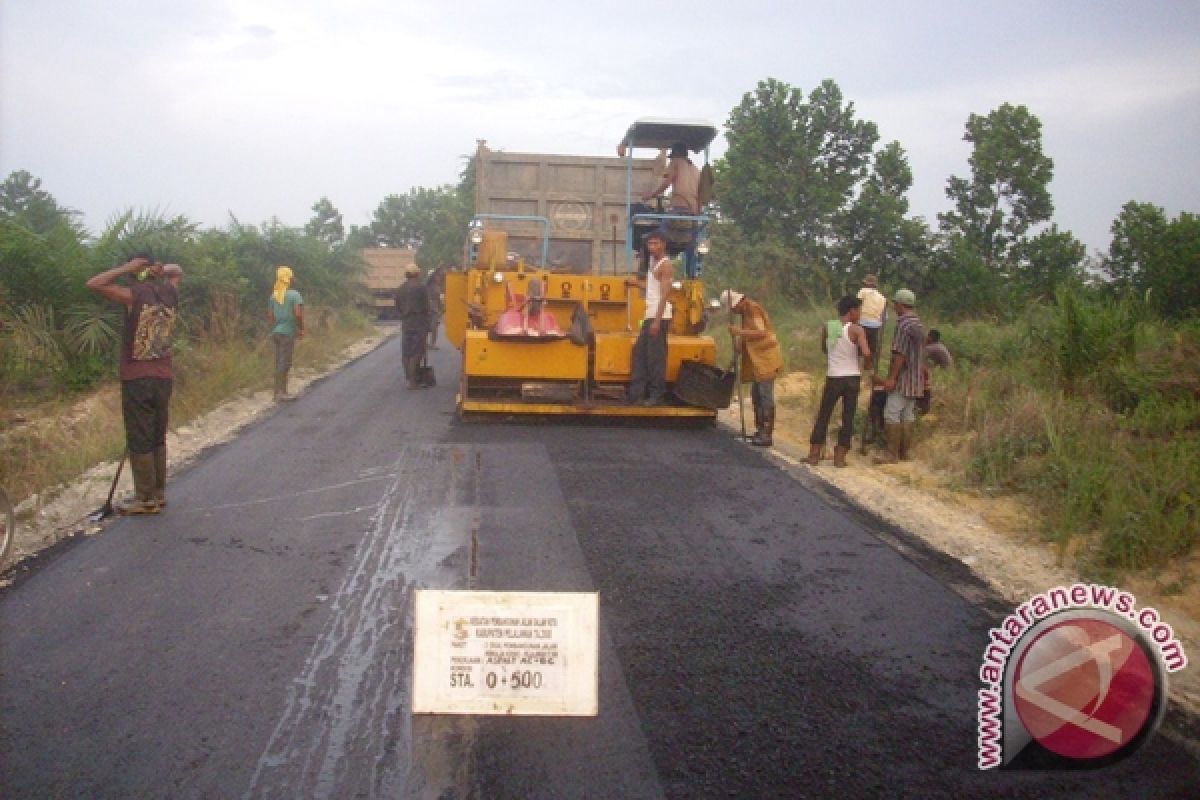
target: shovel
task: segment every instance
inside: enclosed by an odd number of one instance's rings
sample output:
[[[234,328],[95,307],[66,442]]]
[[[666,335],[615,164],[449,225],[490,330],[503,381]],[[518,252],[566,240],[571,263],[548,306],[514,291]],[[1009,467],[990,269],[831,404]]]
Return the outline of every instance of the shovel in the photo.
[[[112,502],[114,494],[122,472],[123,467],[127,457],[127,451],[122,453],[122,457],[115,474],[107,497],[106,503],[100,508],[88,515],[87,519],[91,522],[98,522],[114,515],[115,511]]]

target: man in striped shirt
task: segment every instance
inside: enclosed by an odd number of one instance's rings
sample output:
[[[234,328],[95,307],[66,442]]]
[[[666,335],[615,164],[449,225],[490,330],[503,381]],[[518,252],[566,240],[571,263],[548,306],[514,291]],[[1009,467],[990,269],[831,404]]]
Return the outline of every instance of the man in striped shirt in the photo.
[[[876,458],[875,463],[890,463],[908,459],[912,442],[916,401],[923,395],[922,366],[924,362],[924,348],[925,332],[922,324],[915,312],[915,295],[910,289],[900,289],[892,296],[897,315],[897,322],[891,349],[891,359],[888,376],[879,383],[888,393],[884,416],[887,453]]]

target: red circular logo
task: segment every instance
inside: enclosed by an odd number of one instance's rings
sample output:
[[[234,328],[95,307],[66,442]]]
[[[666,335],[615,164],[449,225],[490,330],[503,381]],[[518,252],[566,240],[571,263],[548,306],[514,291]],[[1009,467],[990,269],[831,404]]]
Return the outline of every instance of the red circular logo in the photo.
[[[1116,752],[1138,736],[1150,719],[1155,705],[1156,677],[1151,664],[1139,643],[1126,632],[1100,619],[1076,618],[1053,625],[1040,633],[1022,655],[1013,674],[1013,692],[1016,711],[1028,734],[1050,751],[1068,758],[1086,760],[1101,758]]]

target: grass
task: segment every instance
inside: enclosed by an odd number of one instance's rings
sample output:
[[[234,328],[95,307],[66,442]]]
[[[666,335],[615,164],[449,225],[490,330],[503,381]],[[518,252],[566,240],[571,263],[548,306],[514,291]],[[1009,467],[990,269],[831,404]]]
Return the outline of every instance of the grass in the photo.
[[[934,413],[918,422],[916,456],[939,471],[949,485],[994,494],[1011,494],[1024,498],[1040,521],[1042,534],[1089,579],[1114,580],[1128,573],[1159,574],[1186,561],[1200,543],[1200,324],[1173,325],[1151,318],[1132,307],[1072,296],[1055,305],[1030,307],[1017,322],[923,320],[927,328],[936,326],[956,359],[953,369],[934,369]],[[814,333],[828,312],[791,310],[772,313],[790,370],[808,371],[818,392],[826,366]]]
[[[20,410],[5,420],[6,431],[0,432],[0,482],[16,500],[70,481],[97,463],[118,458],[125,447],[118,386],[115,380],[85,395],[67,400],[47,400]],[[272,385],[273,351],[269,338],[226,333],[218,337],[198,335],[175,346],[175,381],[170,414],[172,429],[186,424],[241,392],[267,389]],[[295,368],[320,368],[332,362],[348,346],[373,332],[371,323],[358,314],[314,307],[309,310],[309,335],[297,346]]]

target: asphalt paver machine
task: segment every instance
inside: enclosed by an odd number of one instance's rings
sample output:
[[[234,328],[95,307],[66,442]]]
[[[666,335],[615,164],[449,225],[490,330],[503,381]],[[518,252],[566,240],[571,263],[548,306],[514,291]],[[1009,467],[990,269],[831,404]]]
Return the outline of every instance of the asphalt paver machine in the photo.
[[[476,158],[476,213],[467,232],[463,267],[447,272],[444,316],[447,338],[463,355],[456,410],[465,417],[491,414],[578,415],[715,420],[717,404],[704,399],[712,392],[681,391],[715,372],[716,348],[712,337],[704,333],[710,308],[700,276],[708,243],[709,215],[679,213],[638,203],[644,193],[662,181],[666,150],[681,143],[692,153],[703,153],[705,166],[716,128],[705,122],[642,118],[629,127],[620,143],[617,157],[584,157],[492,152],[481,142]],[[645,235],[657,227],[667,233],[669,254],[678,259],[669,299],[673,312],[668,335],[668,404],[648,407],[626,403],[633,347],[644,312]],[[657,158],[636,158],[638,152],[659,153]]]

